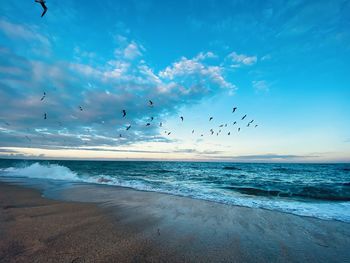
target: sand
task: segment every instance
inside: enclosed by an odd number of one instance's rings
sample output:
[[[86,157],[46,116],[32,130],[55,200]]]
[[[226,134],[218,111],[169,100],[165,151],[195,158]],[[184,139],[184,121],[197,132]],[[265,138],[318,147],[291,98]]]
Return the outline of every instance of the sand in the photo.
[[[328,221],[259,209],[231,206],[169,195],[131,190],[126,188],[102,187],[91,185],[83,185],[62,191],[50,197],[71,199],[76,201],[58,201],[42,197],[38,190],[0,183],[0,262],[350,262],[350,224],[333,221]],[[76,202],[78,201],[97,201],[96,203]]]

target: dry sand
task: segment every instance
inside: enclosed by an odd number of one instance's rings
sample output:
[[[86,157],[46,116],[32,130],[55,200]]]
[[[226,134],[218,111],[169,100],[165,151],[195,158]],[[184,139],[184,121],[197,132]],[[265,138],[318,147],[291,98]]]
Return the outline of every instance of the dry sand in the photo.
[[[100,203],[89,203],[58,201],[46,199],[36,190],[0,183],[0,262],[350,262],[350,224],[339,222],[327,221],[258,209],[230,206],[175,196],[130,190],[126,188],[90,186],[84,185],[59,193],[67,198],[77,200],[79,196],[86,201],[88,195]]]

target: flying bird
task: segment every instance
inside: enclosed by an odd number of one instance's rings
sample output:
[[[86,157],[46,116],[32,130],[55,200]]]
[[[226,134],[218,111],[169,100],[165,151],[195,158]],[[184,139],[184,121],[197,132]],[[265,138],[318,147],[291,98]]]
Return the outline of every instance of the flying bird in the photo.
[[[45,4],[45,1],[43,0],[35,0],[35,2],[40,3],[43,9],[43,12],[41,16],[42,18],[44,16],[48,9]]]
[[[192,135],[194,132],[194,130],[192,130]]]
[[[147,122],[146,126],[150,126],[152,124],[148,123]]]
[[[235,125],[237,122],[236,121],[232,124]]]
[[[149,101],[149,106],[152,107],[153,107],[153,103],[150,99]]]
[[[257,125],[255,125],[255,128],[259,126]]]
[[[227,127],[227,124],[225,124],[225,127]]]
[[[248,123],[247,126],[248,128],[250,125],[250,123]]]
[[[154,117],[151,117],[151,121],[153,121]]]
[[[120,139],[122,136],[122,134],[119,134]]]
[[[180,117],[182,121],[184,120],[183,116]]]
[[[162,123],[161,121],[159,126],[162,127]]]
[[[230,132],[228,132],[228,135],[230,135]]]
[[[44,92],[42,98],[39,100],[43,101],[44,100],[46,96],[46,92]]]
[[[212,117],[210,117],[209,120],[210,121],[214,118]]]
[[[214,133],[213,129],[210,129],[211,135],[215,134]]]
[[[223,124],[218,127],[223,127],[224,125]]]
[[[203,134],[201,134],[201,137],[203,137]]]
[[[47,114],[45,112],[44,114],[44,118],[46,121],[47,117]]]
[[[79,107],[80,111],[83,111],[83,109],[80,105]]]
[[[172,134],[170,133],[172,132],[168,132],[168,135]]]
[[[132,127],[131,126],[132,125],[127,126],[126,130],[128,130]]]
[[[254,119],[250,121],[249,124],[253,123],[254,121]]]
[[[237,109],[237,107],[234,107],[232,111],[233,114]]]
[[[124,118],[126,115],[126,110],[122,110],[123,116]]]
[[[238,133],[241,129],[242,128],[238,128]]]
[[[244,120],[245,119],[247,115],[244,115],[241,120]]]

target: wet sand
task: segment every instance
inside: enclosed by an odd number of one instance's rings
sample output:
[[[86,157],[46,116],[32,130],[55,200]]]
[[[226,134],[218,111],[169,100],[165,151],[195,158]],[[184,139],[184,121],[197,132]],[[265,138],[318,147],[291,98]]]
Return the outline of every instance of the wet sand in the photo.
[[[0,183],[0,262],[350,262],[350,224],[339,222],[321,220],[265,210],[231,206],[187,198],[115,187],[102,187],[91,185],[81,185],[55,194],[54,196],[76,201],[59,201],[41,197],[40,192],[32,189]]]

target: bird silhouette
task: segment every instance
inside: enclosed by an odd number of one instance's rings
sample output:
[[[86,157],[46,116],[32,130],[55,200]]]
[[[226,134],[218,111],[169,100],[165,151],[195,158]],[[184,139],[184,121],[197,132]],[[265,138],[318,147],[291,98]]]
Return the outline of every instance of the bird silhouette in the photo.
[[[152,107],[153,107],[153,103],[150,99],[149,101],[149,106]]]
[[[192,130],[192,135],[194,132],[194,130]]]
[[[44,100],[46,96],[46,92],[44,92],[42,98],[39,100],[43,101]]]
[[[223,127],[224,125],[223,124],[218,127]]]
[[[247,116],[248,115],[244,115],[241,120],[244,120]]]
[[[185,120],[184,119],[182,115],[180,118],[181,118],[181,121]]]
[[[124,118],[126,115],[126,110],[122,110],[123,116]]]
[[[127,126],[126,130],[128,130],[132,127],[131,126],[132,125]]]
[[[151,117],[151,121],[153,121],[154,117]]]
[[[255,128],[259,126],[257,125],[255,125]]]
[[[242,128],[238,128],[238,133],[241,129]]]
[[[80,111],[83,111],[83,109],[80,105],[79,107]]]
[[[203,134],[201,134],[201,137],[203,137]]]
[[[248,122],[247,127],[250,127],[250,123],[249,124]]]
[[[232,111],[233,114],[237,109],[237,107],[234,107]]]
[[[35,2],[40,3],[43,9],[43,11],[41,17],[43,17],[47,11],[48,9],[46,5],[45,6],[45,1],[43,0],[35,0]]]
[[[254,121],[254,119],[250,121],[249,124],[253,123]]]
[[[147,122],[146,126],[150,126],[152,124],[148,123]]]
[[[46,121],[47,117],[47,114],[45,112],[44,114],[44,118]]]
[[[168,132],[168,135],[172,134],[170,133],[172,132]]]
[[[119,134],[120,139],[122,136],[122,134]]]
[[[228,135],[230,135],[230,132],[228,132]]]
[[[225,127],[227,127],[227,124],[225,124]]]
[[[210,117],[209,120],[210,121],[214,118],[212,117]]]
[[[160,122],[159,126],[162,127],[162,122]]]
[[[213,129],[210,129],[211,135],[215,134],[214,133]]]
[[[234,121],[233,125],[234,125],[238,122]]]

